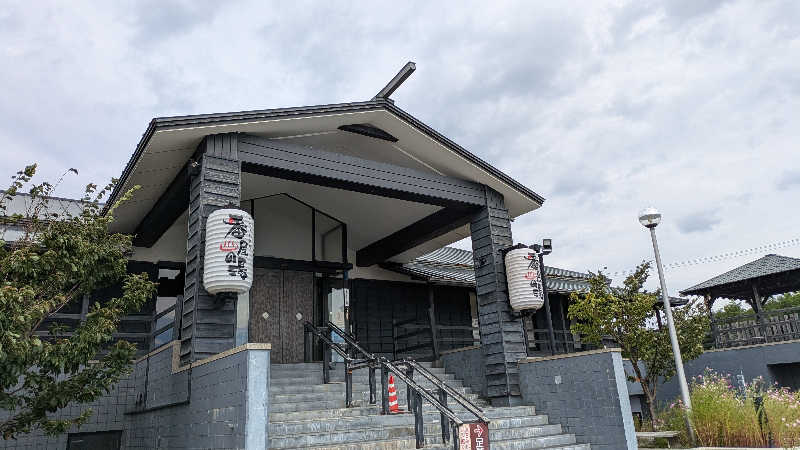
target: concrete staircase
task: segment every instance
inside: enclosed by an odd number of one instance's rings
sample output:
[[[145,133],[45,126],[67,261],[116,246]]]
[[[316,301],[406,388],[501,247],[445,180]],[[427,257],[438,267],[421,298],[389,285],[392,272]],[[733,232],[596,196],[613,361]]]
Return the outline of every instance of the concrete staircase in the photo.
[[[331,373],[332,383],[323,384],[321,363],[278,364],[271,367],[269,445],[275,449],[318,448],[341,450],[387,450],[415,448],[414,415],[409,413],[384,416],[380,414],[380,372],[376,372],[377,406],[369,405],[368,369],[357,370],[353,375],[353,407],[345,409],[345,387],[341,365]],[[490,419],[490,443],[493,450],[541,449],[586,450],[590,448],[588,444],[576,444],[574,435],[563,433],[560,424],[549,424],[546,415],[537,415],[533,406],[510,407],[490,407],[467,387],[440,368],[431,368],[429,363],[422,363],[438,377],[463,394],[482,409]],[[452,443],[442,445],[439,412],[425,401],[423,409],[426,448],[452,448]],[[407,409],[405,384],[395,379],[401,409]],[[475,417],[449,398],[449,406],[462,418],[471,420]],[[433,384],[426,381],[419,384],[432,390]],[[422,377],[414,376],[416,382]]]

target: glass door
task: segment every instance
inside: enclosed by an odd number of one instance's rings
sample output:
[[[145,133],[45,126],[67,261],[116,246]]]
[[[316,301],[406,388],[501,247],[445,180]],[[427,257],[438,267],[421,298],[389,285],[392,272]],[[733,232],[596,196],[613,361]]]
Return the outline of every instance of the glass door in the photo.
[[[347,319],[347,311],[349,304],[349,290],[343,287],[344,283],[341,275],[335,278],[331,277],[326,277],[322,279],[323,322],[329,321],[346,331]],[[336,343],[341,343],[345,341],[336,333],[331,333],[331,340]],[[343,358],[335,352],[332,352],[332,362],[342,362]]]

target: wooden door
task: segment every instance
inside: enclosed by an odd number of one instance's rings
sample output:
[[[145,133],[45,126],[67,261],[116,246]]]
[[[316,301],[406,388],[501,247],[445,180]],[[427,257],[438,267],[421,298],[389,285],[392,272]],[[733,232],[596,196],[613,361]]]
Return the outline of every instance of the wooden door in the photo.
[[[282,270],[255,268],[253,283],[250,292],[250,304],[248,342],[267,343],[272,343],[271,359],[276,362],[281,361],[283,357],[280,335],[282,284]]]
[[[313,273],[255,268],[254,273],[254,280],[250,295],[249,342],[272,343],[271,359],[272,363],[285,363],[302,362],[304,357],[304,337],[303,324],[305,320],[313,320]]]

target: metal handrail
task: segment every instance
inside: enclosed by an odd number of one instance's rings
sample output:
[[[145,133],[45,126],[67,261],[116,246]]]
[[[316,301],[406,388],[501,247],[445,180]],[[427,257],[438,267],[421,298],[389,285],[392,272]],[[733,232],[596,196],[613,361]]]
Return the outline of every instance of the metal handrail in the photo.
[[[326,326],[332,330],[345,340],[345,341],[357,351],[363,355],[364,355],[364,359],[375,360],[376,356],[366,350],[357,342],[353,336],[346,332],[335,324],[330,321],[326,322]]]
[[[415,418],[415,433],[417,448],[421,448],[425,446],[422,407],[423,398],[432,404],[440,412],[442,440],[445,444],[450,438],[450,430],[452,430],[452,436],[453,448],[457,450],[459,445],[457,433],[458,427],[466,423],[483,423],[488,425],[489,420],[480,409],[455,389],[445,383],[413,359],[406,359],[393,362],[384,357],[378,357],[364,349],[353,336],[328,320],[327,328],[338,334],[346,343],[362,356],[364,362],[358,363],[360,369],[366,366],[370,367],[370,403],[373,403],[374,370],[380,366],[382,373],[382,414],[388,414],[387,378],[389,372],[394,373],[397,378],[405,383],[408,391],[407,398],[409,409],[413,409]],[[447,406],[447,398],[448,394],[478,419],[473,421],[466,421],[457,416],[453,410]],[[438,393],[438,399],[427,390],[413,380],[413,373],[415,369],[436,386]],[[405,372],[398,366],[404,366]],[[346,374],[348,370],[346,362]]]
[[[478,407],[457,390],[443,382],[444,381],[437,377],[426,368],[413,359],[405,359],[404,362],[408,364],[421,373],[426,378],[439,388],[447,391],[449,395],[453,396],[454,398],[480,421],[488,424],[491,421],[483,414],[483,410]]]

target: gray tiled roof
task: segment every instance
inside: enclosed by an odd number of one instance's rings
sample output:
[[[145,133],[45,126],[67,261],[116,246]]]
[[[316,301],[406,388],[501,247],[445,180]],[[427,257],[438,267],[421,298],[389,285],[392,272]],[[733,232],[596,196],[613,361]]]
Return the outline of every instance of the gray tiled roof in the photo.
[[[681,294],[685,295],[700,294],[704,290],[723,285],[740,281],[753,279],[767,275],[800,269],[800,259],[773,254],[769,254],[759,259],[743,265],[710,279],[681,291]]]
[[[471,251],[450,247],[444,247],[440,249],[419,257],[411,262],[394,269],[413,276],[427,279],[434,282],[474,285],[475,281],[473,259]],[[549,266],[545,266],[547,289],[551,292],[567,293],[572,292],[579,292],[588,290],[588,284],[589,274]]]

